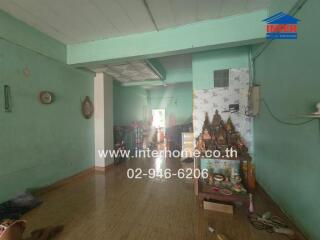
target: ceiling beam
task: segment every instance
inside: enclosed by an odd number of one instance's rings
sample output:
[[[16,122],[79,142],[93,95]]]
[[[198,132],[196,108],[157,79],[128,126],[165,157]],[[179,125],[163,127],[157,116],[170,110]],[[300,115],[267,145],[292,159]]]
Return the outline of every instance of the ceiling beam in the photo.
[[[239,46],[257,43],[265,41],[265,24],[261,21],[268,16],[268,10],[262,10],[251,13],[213,20],[204,21],[164,30],[157,32],[150,32],[120,37],[68,45],[68,52],[67,60],[68,64],[76,65],[80,66],[92,64],[113,62],[134,59],[141,59],[157,57],[215,49]]]
[[[160,62],[156,59],[149,59],[145,61],[147,62],[147,63],[150,68],[158,75],[161,80],[165,80],[166,78],[166,71]]]
[[[121,85],[126,87],[137,86],[145,86],[143,87],[152,86],[162,86],[167,85],[161,80],[147,80],[145,81],[132,81],[124,83],[121,84]]]

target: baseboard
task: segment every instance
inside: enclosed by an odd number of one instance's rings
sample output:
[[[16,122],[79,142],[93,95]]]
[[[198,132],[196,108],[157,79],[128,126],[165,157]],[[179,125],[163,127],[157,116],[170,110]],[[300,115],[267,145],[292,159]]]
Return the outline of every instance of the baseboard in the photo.
[[[113,168],[115,166],[112,164],[110,164],[104,167],[102,167],[96,166],[94,167],[95,171],[102,172],[104,172]]]
[[[112,169],[114,165],[112,164],[109,165],[105,167],[101,167],[95,166],[82,171],[74,175],[67,177],[52,184],[45,187],[36,189],[32,189],[31,192],[35,195],[41,195],[48,192],[61,187],[72,182],[76,180],[84,177],[91,174],[96,171],[101,172],[105,172],[108,170]]]
[[[84,177],[93,173],[95,169],[94,167],[91,167],[76,174],[63,179],[56,182],[48,186],[41,188],[33,190],[33,194],[36,195],[41,195],[48,192],[56,189],[66,185],[78,179],[80,179]]]
[[[279,206],[264,189],[257,181],[256,183],[256,187],[255,191],[257,191],[262,198],[266,201],[271,203],[275,208],[276,212],[274,214],[278,215],[282,215],[286,216],[286,221],[290,222],[291,226],[294,230],[296,233],[296,240],[307,240],[307,239],[302,232],[297,226],[291,218],[287,216],[287,215]]]

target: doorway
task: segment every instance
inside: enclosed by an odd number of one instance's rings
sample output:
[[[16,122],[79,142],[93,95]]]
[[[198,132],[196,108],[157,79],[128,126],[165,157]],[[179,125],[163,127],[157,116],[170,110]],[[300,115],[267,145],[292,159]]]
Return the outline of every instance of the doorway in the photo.
[[[152,125],[154,132],[154,137],[157,144],[157,148],[159,149],[163,149],[165,145],[165,136],[166,120],[165,109],[152,109]]]

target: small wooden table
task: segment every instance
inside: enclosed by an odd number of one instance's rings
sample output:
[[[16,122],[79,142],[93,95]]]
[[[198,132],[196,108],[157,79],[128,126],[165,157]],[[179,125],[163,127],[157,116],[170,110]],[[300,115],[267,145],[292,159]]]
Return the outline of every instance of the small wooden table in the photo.
[[[198,198],[200,202],[200,207],[204,206],[203,205],[203,201],[206,200],[214,200],[222,202],[241,202],[248,208],[249,208],[250,202],[249,194],[247,193],[234,193],[231,195],[225,195],[220,193],[220,192],[212,190],[213,187],[208,185],[204,183],[200,183],[199,191],[198,194]]]
[[[195,169],[199,169],[201,172],[200,165],[200,161],[204,159],[223,160],[235,160],[240,161],[240,174],[243,181],[244,186],[248,192],[244,193],[236,193],[234,192],[230,195],[226,195],[219,192],[213,189],[213,187],[205,183],[199,178],[195,178],[195,193],[198,197],[200,202],[200,207],[203,207],[203,200],[213,200],[225,202],[242,202],[245,206],[249,208],[250,202],[248,183],[248,175],[249,177],[248,169],[249,169],[248,165],[251,161],[251,157],[248,155],[244,155],[237,158],[204,158],[206,157],[195,158]],[[243,170],[244,163],[248,164],[247,165],[246,170],[246,178]]]

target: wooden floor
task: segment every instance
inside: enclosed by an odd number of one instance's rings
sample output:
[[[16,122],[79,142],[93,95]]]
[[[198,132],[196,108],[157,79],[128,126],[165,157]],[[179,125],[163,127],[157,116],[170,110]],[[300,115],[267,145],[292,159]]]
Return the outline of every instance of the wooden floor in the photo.
[[[155,179],[151,180],[147,178],[135,180],[127,179],[125,169],[138,167],[144,169],[157,166],[169,167],[175,170],[181,167],[180,160],[166,160],[132,159],[125,163],[110,169],[105,174],[97,172],[89,174],[59,188],[43,194],[40,198],[44,201],[43,205],[27,214],[24,218],[28,221],[27,234],[32,230],[50,225],[65,224],[65,231],[56,239],[77,240],[103,240],[107,239],[116,240],[124,239],[173,240],[216,239],[208,230],[208,225],[227,235],[232,240],[265,240],[272,239],[276,240],[287,239],[286,237],[257,230],[250,225],[247,219],[243,208],[237,207],[233,216],[225,214],[201,210],[194,194],[192,181],[174,178],[166,180],[162,179]],[[255,198],[256,210],[260,212],[277,209],[272,204],[267,202],[256,194]]]

